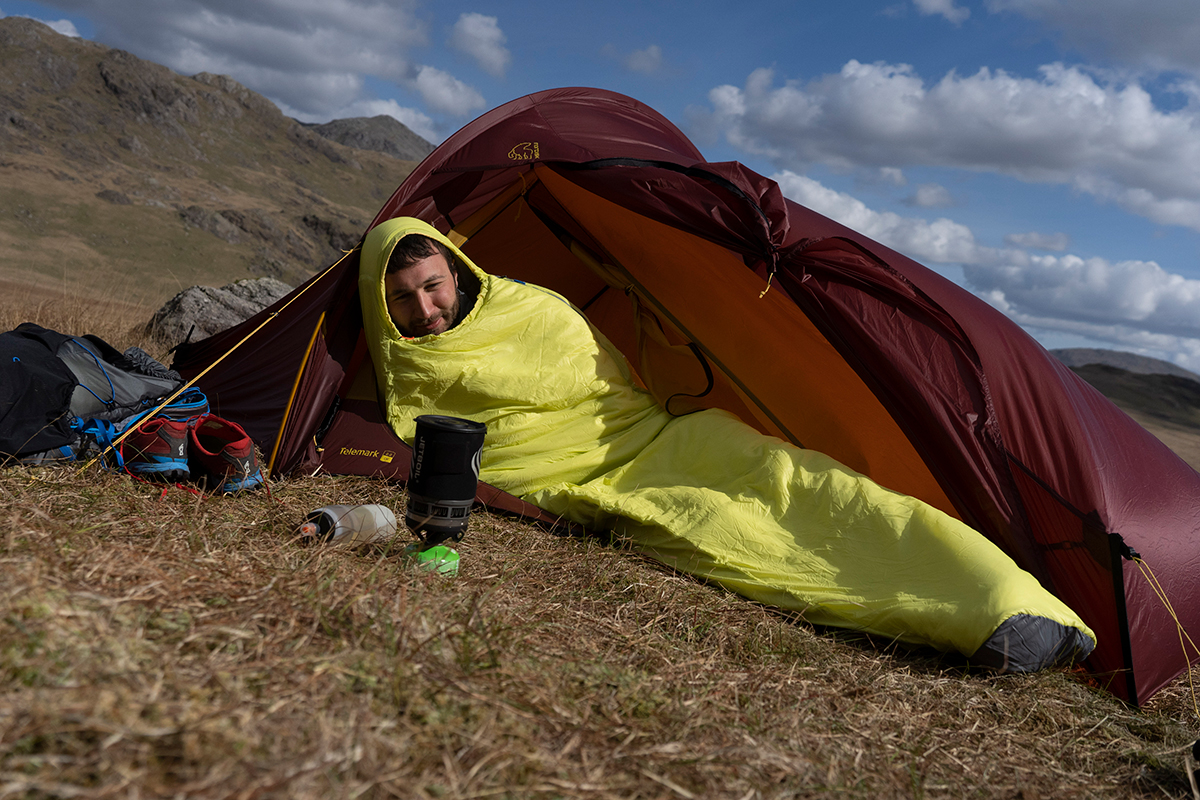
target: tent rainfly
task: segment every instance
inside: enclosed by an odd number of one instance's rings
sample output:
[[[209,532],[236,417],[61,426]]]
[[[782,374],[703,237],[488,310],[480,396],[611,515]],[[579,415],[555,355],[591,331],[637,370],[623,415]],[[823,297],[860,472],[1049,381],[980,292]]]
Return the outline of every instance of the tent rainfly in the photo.
[[[555,289],[570,300],[620,349],[654,395],[673,414],[720,406],[761,431],[829,455],[887,487],[917,497],[979,530],[1079,614],[1099,639],[1085,666],[1110,692],[1138,705],[1190,667],[1181,632],[1200,629],[1200,475],[991,306],[923,266],[783,197],[776,184],[736,163],[710,163],[667,119],[635,100],[599,89],[567,88],[532,94],[490,111],[445,140],[398,188],[370,225],[404,215],[430,222],[487,271]],[[262,449],[270,471],[374,475],[403,482],[408,476],[409,449],[384,423],[362,331],[357,248],[270,308],[232,330],[179,348],[173,365],[207,392],[215,412],[241,423]],[[486,506],[552,522],[543,511],[483,484],[477,500]]]

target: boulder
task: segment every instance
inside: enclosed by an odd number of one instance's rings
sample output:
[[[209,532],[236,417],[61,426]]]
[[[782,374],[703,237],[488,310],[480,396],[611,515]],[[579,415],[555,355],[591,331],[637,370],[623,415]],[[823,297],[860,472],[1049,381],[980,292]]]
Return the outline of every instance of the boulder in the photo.
[[[147,325],[147,332],[166,342],[177,344],[186,340],[198,341],[236,325],[269,306],[292,290],[291,286],[274,278],[264,277],[237,281],[219,288],[199,286],[193,286],[179,293],[158,310]]]

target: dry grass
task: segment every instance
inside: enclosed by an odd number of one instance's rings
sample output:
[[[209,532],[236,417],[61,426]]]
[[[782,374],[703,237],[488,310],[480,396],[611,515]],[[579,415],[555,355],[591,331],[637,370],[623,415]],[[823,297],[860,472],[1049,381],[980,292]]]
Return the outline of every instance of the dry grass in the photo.
[[[1199,724],[1186,685],[1172,686],[1140,711],[1123,705],[1073,672],[1004,677],[966,670],[957,660],[812,628],[593,540],[567,538],[483,512],[473,516],[457,577],[421,572],[387,549],[349,551],[303,546],[293,532],[307,510],[329,502],[382,502],[402,509],[403,494],[378,480],[321,477],[278,480],[266,491],[223,499],[143,483],[93,466],[0,471],[0,692],[0,797],[798,798],[802,797],[927,798],[1191,797],[1183,762]],[[117,347],[139,344],[110,329],[77,330],[102,335]]]
[[[67,289],[0,280],[0,331],[9,331],[23,323],[30,322],[55,330],[78,335],[95,334],[122,349],[131,344],[137,344],[153,354],[169,361],[164,343],[144,338],[143,330],[155,309],[129,299],[120,289],[85,299]]]

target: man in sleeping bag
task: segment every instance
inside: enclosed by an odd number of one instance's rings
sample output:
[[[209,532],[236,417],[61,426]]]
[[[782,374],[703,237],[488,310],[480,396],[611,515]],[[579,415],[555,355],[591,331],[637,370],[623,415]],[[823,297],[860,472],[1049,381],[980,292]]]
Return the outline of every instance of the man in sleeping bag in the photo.
[[[799,612],[812,623],[842,627],[964,654],[974,662],[1009,671],[1030,671],[1084,657],[1094,648],[1095,635],[1075,614],[980,533],[917,499],[888,490],[822,454],[762,434],[720,409],[672,417],[635,381],[623,356],[566,300],[550,290],[485,274],[431,226],[412,218],[384,221],[368,233],[361,256],[359,286],[369,347],[377,370],[387,421],[401,438],[411,442],[419,414],[438,414],[472,419],[487,424],[480,479],[549,511],[595,529],[611,529],[657,560],[763,603]]]

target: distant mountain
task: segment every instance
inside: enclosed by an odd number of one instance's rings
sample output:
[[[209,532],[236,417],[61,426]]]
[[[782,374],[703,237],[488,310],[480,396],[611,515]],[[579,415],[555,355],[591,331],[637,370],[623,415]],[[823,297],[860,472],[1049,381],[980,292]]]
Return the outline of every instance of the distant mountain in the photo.
[[[32,302],[69,295],[120,300],[154,309],[190,285],[220,286],[245,277],[271,276],[295,285],[334,261],[355,244],[384,201],[416,165],[400,157],[423,145],[393,126],[371,123],[363,141],[385,149],[386,127],[399,134],[393,155],[342,145],[283,115],[274,104],[227,77],[203,73],[188,78],[123,51],[82,39],[64,37],[30,18],[0,17],[0,285],[8,297],[27,295]]]
[[[386,114],[368,118],[362,117],[333,120],[329,123],[309,125],[312,129],[328,139],[356,149],[382,152],[402,160],[419,161],[433,151],[434,146],[397,120]]]
[[[1077,348],[1050,351],[1072,370],[1167,445],[1194,468],[1200,469],[1200,377],[1171,363],[1126,352],[1100,349]]]
[[[1073,371],[1122,408],[1135,410],[1175,424],[1200,429],[1200,382],[1175,375],[1135,373],[1124,369],[1103,364],[1090,364],[1080,367],[1072,367]]]
[[[1147,375],[1155,374],[1170,375],[1200,382],[1200,376],[1169,362],[1121,351],[1093,348],[1068,348],[1049,351],[1067,366],[1073,368],[1096,364],[1114,367],[1133,373]]]

